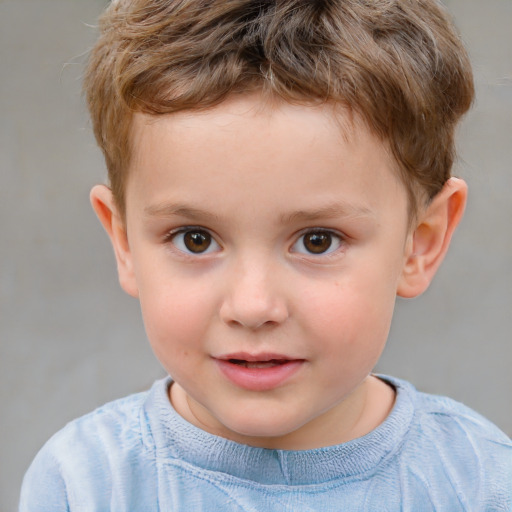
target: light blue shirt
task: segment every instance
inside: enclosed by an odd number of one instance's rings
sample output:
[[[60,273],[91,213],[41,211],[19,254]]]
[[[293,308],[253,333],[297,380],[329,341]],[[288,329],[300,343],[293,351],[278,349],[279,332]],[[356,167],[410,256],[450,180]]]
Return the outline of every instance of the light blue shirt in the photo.
[[[157,381],[149,392],[134,395],[108,404],[72,422],[50,439],[35,458],[24,479],[20,505],[20,512],[99,511],[245,512],[366,511],[455,512],[460,511],[489,512],[512,511],[512,444],[509,438],[484,418],[461,404],[446,398],[419,393],[409,383],[385,377],[398,390],[395,406],[385,422],[366,436],[340,445],[315,450],[295,451],[270,450],[246,446],[209,434],[190,424],[175,412],[168,399],[169,379]]]

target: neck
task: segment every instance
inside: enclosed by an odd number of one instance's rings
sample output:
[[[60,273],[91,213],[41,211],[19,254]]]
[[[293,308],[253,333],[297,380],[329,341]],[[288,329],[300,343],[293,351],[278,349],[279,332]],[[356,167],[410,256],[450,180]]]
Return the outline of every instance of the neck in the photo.
[[[395,392],[392,387],[374,376],[368,376],[357,389],[337,405],[292,432],[277,437],[256,437],[246,436],[230,430],[214,419],[205,408],[195,401],[178,384],[173,383],[169,391],[170,400],[174,408],[183,418],[197,427],[210,433],[242,444],[269,449],[290,450],[308,450],[341,444],[363,436],[375,429],[387,418],[393,406],[395,398]]]

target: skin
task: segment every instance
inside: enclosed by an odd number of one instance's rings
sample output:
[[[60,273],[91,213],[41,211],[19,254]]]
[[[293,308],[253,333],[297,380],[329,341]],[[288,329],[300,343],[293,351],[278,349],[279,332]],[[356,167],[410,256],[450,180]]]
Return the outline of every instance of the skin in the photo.
[[[113,242],[121,285],[127,293],[139,298],[149,341],[159,361],[175,380],[169,393],[172,404],[185,419],[208,432],[249,445],[285,449],[311,449],[345,442],[369,433],[385,419],[394,403],[394,390],[370,374],[387,340],[396,296],[414,297],[425,290],[442,260],[464,208],[467,188],[462,180],[451,179],[431,203],[419,212],[412,228],[409,221],[407,193],[385,144],[373,135],[358,118],[332,106],[294,106],[284,102],[265,103],[258,95],[235,97],[208,111],[180,113],[156,117],[136,113],[133,130],[134,153],[128,175],[125,216],[116,210],[109,188],[97,185],[91,193],[92,204]],[[297,369],[283,382],[268,389],[247,389],[233,383],[219,368],[219,360],[240,352],[260,361],[270,354],[297,361]]]

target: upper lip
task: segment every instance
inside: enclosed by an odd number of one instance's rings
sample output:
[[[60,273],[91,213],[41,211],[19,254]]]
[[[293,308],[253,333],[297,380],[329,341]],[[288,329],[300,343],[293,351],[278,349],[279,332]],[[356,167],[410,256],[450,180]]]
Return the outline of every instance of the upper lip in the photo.
[[[272,353],[266,352],[253,354],[245,352],[239,352],[235,353],[231,353],[218,356],[213,358],[224,361],[235,360],[251,362],[265,362],[275,360],[284,361],[303,360],[300,358],[296,358],[281,354],[276,353]]]

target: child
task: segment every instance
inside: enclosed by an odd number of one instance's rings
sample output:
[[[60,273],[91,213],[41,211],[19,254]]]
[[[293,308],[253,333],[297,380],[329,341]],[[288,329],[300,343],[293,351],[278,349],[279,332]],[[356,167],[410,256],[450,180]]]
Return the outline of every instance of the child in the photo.
[[[43,447],[25,477],[20,506],[21,511],[399,511],[512,511],[512,442],[487,420],[457,402],[420,393],[405,381],[371,374],[386,341],[396,296],[415,297],[427,288],[441,262],[465,207],[466,184],[450,175],[454,154],[454,127],[473,101],[473,83],[467,56],[443,8],[434,0],[301,0],[119,0],[111,3],[102,20],[102,34],[91,56],[85,86],[96,135],[107,162],[111,187],[96,186],[91,193],[92,205],[112,241],[122,289],[139,299],[148,337],[158,359],[172,377],[156,382],[150,391],[113,402],[69,424]]]

